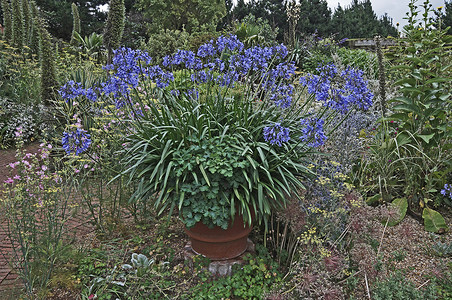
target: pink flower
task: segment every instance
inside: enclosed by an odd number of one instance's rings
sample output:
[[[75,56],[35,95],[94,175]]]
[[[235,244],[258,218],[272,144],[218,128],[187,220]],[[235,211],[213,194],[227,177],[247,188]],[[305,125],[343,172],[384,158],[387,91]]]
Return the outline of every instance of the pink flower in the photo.
[[[87,165],[86,163],[84,166],[85,169],[89,167],[88,163]]]
[[[47,148],[50,149],[52,149],[53,148],[51,144],[48,144]]]
[[[20,163],[18,162],[14,162],[16,163],[9,163],[9,166],[13,169]]]
[[[14,183],[14,180],[12,178],[8,178],[8,179],[4,181],[5,183],[10,184]]]
[[[41,168],[44,172],[45,171],[47,170],[47,166],[46,165],[42,165]]]
[[[74,169],[75,174],[76,173],[79,173],[81,171],[78,169]]]
[[[15,135],[17,137],[21,137],[23,133],[22,126],[20,126],[16,128]]]
[[[89,300],[94,299],[95,299],[95,295],[93,294],[89,295],[88,298]]]
[[[15,175],[13,178],[16,180],[20,180],[22,178],[18,175]]]

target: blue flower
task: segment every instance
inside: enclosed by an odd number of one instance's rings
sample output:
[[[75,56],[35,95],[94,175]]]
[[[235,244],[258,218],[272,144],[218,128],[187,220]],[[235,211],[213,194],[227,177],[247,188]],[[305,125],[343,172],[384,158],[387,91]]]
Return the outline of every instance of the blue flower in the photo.
[[[289,141],[290,139],[290,129],[282,126],[281,125],[280,123],[276,123],[272,126],[268,126],[264,128],[263,132],[264,140],[272,145],[275,145],[282,146],[282,144]]]
[[[177,52],[171,56],[164,57],[164,65],[165,67],[174,66],[184,65],[186,69],[194,70],[198,70],[202,69],[203,65],[201,60],[200,59],[196,57],[195,53],[193,51],[185,50],[177,50]]]
[[[83,152],[87,150],[91,143],[90,134],[89,135],[85,129],[76,128],[76,130],[71,132],[63,132],[62,145],[67,154],[75,153],[76,156]]]
[[[452,189],[451,185],[447,184],[445,184],[443,189],[442,189],[440,193],[444,196],[449,197],[452,201]]]
[[[229,49],[231,51],[237,50],[237,52],[241,52],[244,48],[244,44],[238,39],[236,35],[231,35],[227,37],[223,36],[219,37],[216,42],[217,50],[220,53],[224,51],[225,49]]]
[[[370,108],[372,104],[373,95],[367,87],[367,81],[364,80],[362,71],[351,68],[347,68],[339,74],[339,72],[334,64],[333,63],[318,68],[319,75],[308,74],[307,76],[300,78],[300,83],[308,88],[308,93],[315,95],[316,101],[323,102],[324,106],[337,110],[344,114],[348,112],[351,108],[356,107],[360,109],[366,110]]]
[[[291,106],[292,100],[293,88],[294,90],[293,85],[288,84],[290,85],[282,85],[278,86],[273,89],[273,92],[270,98],[274,103],[275,105],[280,107],[283,108],[287,108]]]
[[[323,124],[324,126],[324,120],[311,117],[312,118],[302,119],[300,122],[300,124],[305,127],[301,130],[302,134],[300,138],[304,142],[308,142],[308,147],[317,147],[322,146],[325,142],[327,138],[324,132]]]
[[[210,56],[212,57],[216,55],[217,53],[214,45],[213,44],[213,40],[209,41],[211,42],[202,45],[198,48],[197,55],[200,57],[204,58]]]
[[[72,80],[70,80],[58,90],[58,92],[64,100],[65,99],[67,100],[65,101],[71,100],[84,95],[84,89],[82,88],[82,84],[77,82],[77,83]]]
[[[210,75],[210,72],[207,72],[203,70],[201,71],[196,72],[192,74],[191,75],[191,79],[193,83],[200,84],[205,83],[212,80],[213,77],[211,73]]]
[[[96,89],[90,88],[89,88],[85,90],[84,94],[88,99],[92,101],[96,101],[98,96],[95,90]]]

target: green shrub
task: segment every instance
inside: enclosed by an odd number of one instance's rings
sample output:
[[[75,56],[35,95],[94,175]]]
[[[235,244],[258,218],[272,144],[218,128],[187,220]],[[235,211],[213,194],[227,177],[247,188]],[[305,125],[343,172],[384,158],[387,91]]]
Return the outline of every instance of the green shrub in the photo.
[[[146,50],[153,59],[154,63],[159,63],[164,56],[174,53],[178,49],[184,49],[189,46],[190,36],[186,31],[172,30],[167,29],[163,29],[158,32],[154,34],[150,35],[148,43],[142,47]]]
[[[422,300],[437,299],[435,289],[433,285],[428,285],[424,290],[416,288],[413,283],[408,280],[399,272],[395,274],[383,281],[378,282],[375,286],[372,291],[372,300],[404,300],[408,299],[413,300]]]
[[[358,69],[363,70],[369,78],[377,78],[378,72],[378,65],[377,58],[375,53],[360,49],[350,49],[343,47],[338,49],[337,49],[336,53],[342,65],[352,67]]]
[[[261,299],[265,293],[277,287],[282,281],[282,276],[278,269],[278,265],[270,257],[267,251],[264,247],[258,245],[257,250],[259,254],[255,257],[249,255],[244,258],[246,265],[233,265],[233,274],[229,277],[221,277],[215,280],[211,280],[211,274],[206,271],[206,277],[202,278],[201,283],[192,288],[191,292],[190,299],[225,299],[229,298],[240,299]]]

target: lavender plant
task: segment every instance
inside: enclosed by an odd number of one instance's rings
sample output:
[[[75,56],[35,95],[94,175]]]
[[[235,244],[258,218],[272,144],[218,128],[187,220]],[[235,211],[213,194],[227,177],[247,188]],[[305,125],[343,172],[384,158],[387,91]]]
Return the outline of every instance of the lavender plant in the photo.
[[[121,138],[124,146],[117,154],[124,171],[116,178],[126,175],[130,183],[136,183],[137,187],[131,201],[150,201],[160,212],[177,209],[185,224],[189,227],[200,221],[209,226],[217,225],[226,228],[229,219],[239,213],[250,223],[253,210],[259,220],[266,220],[273,210],[284,207],[290,190],[304,189],[302,180],[313,174],[307,167],[308,155],[324,144],[329,133],[335,130],[329,127],[334,118],[346,119],[355,109],[366,109],[372,105],[372,97],[360,72],[350,68],[340,74],[332,64],[323,68],[320,76],[308,75],[296,84],[294,63],[287,59],[288,50],[283,46],[245,48],[235,36],[221,37],[201,46],[197,52],[178,50],[175,54],[164,57],[162,65],[152,65],[148,53],[124,48],[116,50],[112,64],[105,67],[110,76],[99,87],[85,88],[71,81],[60,89],[61,96],[68,101],[91,100],[91,106],[88,110],[102,117],[106,110],[118,117],[118,125],[125,130]],[[65,133],[63,144],[68,153],[90,153],[88,135],[101,128],[88,126],[75,134]],[[316,96],[306,96],[304,85],[308,86],[307,92]]]

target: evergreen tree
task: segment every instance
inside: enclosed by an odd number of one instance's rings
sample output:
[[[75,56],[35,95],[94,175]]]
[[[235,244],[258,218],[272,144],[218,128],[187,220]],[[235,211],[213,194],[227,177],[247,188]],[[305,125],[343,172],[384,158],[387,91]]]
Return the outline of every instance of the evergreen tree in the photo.
[[[124,0],[111,0],[109,6],[109,10],[107,20],[104,31],[103,40],[104,45],[108,51],[108,63],[110,64],[112,60],[113,50],[119,48],[122,36],[124,29],[125,15],[125,11]]]
[[[288,28],[287,16],[286,9],[286,0],[253,0],[246,3],[244,0],[239,0],[237,4],[232,11],[233,19],[240,22],[247,16],[251,13],[256,19],[260,18],[267,21],[270,25],[273,31],[278,32],[278,36],[277,37],[278,41],[283,41],[284,35]]]
[[[330,31],[331,18],[332,13],[328,6],[327,0],[300,0],[300,15],[297,27],[298,31],[305,34],[312,34],[316,32],[321,36],[325,36],[329,35]]]
[[[338,38],[372,38],[377,35],[386,36],[388,35],[397,36],[397,29],[392,24],[392,19],[386,15],[378,19],[372,7],[370,0],[364,0],[360,2],[357,0],[353,0],[350,6],[343,9],[339,6],[335,11],[332,18],[332,27]]]
[[[379,35],[383,37],[387,37],[389,36],[396,37],[398,36],[398,32],[396,28],[394,27],[392,18],[387,15],[389,14],[385,13],[384,15],[380,17],[379,21],[379,25],[377,29]]]
[[[350,29],[349,29],[351,25],[349,21],[349,20],[346,19],[346,11],[339,4],[337,8],[335,10],[332,17],[331,24],[331,33],[336,35],[339,38],[350,37]]]
[[[11,6],[12,8],[12,42],[14,46],[21,50],[23,49],[24,41],[24,27],[21,0],[12,0]]]
[[[100,33],[102,30],[106,19],[107,13],[98,9],[100,5],[107,4],[109,0],[79,0],[75,1],[71,0],[35,0],[41,12],[43,18],[48,25],[48,30],[51,35],[69,42],[71,38],[73,25],[72,18],[72,3],[76,2],[78,8],[81,26],[81,32],[87,36],[94,32]]]
[[[81,29],[80,18],[78,8],[76,4],[74,3],[72,3],[72,10],[73,22],[73,26],[71,40],[71,44],[75,46],[77,45],[77,41],[75,37],[75,32],[76,32],[81,35]]]
[[[226,9],[224,0],[137,0],[136,5],[137,9],[142,12],[144,16],[150,19],[149,33],[152,34],[166,29],[173,30],[185,30],[189,33],[204,31],[214,31],[218,23],[226,14]]]
[[[234,5],[232,0],[224,0],[225,7],[226,11],[226,13],[222,19],[221,19],[217,25],[217,31],[221,31],[222,29],[226,29],[231,27],[233,22],[233,13],[232,15]]]
[[[12,40],[12,19],[11,6],[8,0],[1,0],[1,1],[3,16],[4,36],[6,41],[11,42]]]
[[[253,13],[250,8],[251,8],[251,5],[249,5],[243,0],[238,0],[237,4],[233,7],[231,14],[232,14],[231,19],[234,21],[240,21],[244,18],[249,14],[253,14]]]
[[[438,9],[440,16],[441,24],[441,28],[445,28],[450,27],[447,34],[452,35],[452,0],[448,2],[446,1],[445,0],[444,7],[438,8]]]

